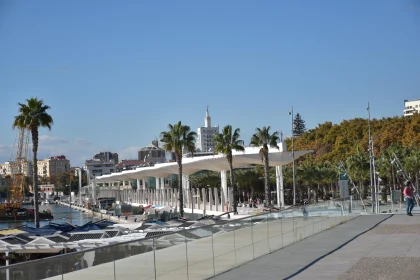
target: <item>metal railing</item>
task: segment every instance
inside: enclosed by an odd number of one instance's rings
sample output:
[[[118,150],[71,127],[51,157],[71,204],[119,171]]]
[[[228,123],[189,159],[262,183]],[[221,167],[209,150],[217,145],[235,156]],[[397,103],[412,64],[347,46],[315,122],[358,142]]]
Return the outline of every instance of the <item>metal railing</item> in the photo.
[[[103,280],[132,279],[207,279],[264,255],[277,250],[320,232],[326,230],[355,217],[357,215],[342,210],[343,206],[341,202],[334,202],[335,207],[324,203],[305,206],[306,210],[302,207],[276,212],[272,212],[216,224],[190,229],[186,229],[157,236],[125,242],[93,249],[12,265],[0,269],[0,279],[19,280],[57,279],[64,280],[99,279]]]

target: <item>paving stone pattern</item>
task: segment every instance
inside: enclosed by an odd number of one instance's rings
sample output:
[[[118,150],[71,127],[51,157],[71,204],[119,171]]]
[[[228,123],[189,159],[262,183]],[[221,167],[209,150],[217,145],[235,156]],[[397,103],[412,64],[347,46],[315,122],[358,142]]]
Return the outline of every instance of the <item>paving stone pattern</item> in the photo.
[[[346,251],[342,257],[331,257],[334,251],[339,252],[339,248],[349,242],[357,236],[367,231],[379,223],[392,216],[389,215],[366,215],[357,218],[326,231],[320,233],[294,244],[224,273],[213,278],[219,280],[231,280],[235,279],[248,280],[262,279],[266,280],[273,279],[335,279],[347,270],[362,257],[366,255],[366,248],[374,248],[377,242],[362,242],[356,246],[352,246]]]
[[[222,280],[239,279],[244,280],[253,279],[340,279],[345,280],[368,279],[420,279],[420,216],[417,212],[413,217],[399,214],[395,215],[371,215],[361,216],[355,219],[280,250],[220,275],[214,279]]]

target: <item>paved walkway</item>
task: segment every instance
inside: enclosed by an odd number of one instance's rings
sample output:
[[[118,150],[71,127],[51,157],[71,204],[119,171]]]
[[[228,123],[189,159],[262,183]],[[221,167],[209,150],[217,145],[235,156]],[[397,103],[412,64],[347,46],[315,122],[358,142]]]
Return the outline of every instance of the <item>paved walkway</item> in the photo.
[[[420,215],[415,214],[412,218],[405,215],[365,215],[311,237],[224,273],[210,279],[224,280],[239,279],[243,280],[268,279],[384,279],[419,279],[418,264],[420,260],[420,232]]]

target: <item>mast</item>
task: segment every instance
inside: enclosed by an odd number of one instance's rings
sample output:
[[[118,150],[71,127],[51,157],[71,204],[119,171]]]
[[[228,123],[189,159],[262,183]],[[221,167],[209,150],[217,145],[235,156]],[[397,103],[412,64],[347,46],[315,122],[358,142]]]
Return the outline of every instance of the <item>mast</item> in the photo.
[[[291,107],[291,112],[288,114],[292,116],[291,120],[292,128],[292,165],[293,183],[293,204],[295,207],[296,203],[296,194],[295,177],[295,163],[294,146],[294,122],[293,107]]]
[[[377,193],[378,193],[375,175],[376,173],[374,154],[373,147],[373,140],[371,135],[370,118],[371,120],[370,113],[370,105],[368,101],[368,108],[367,106],[368,114],[368,139],[369,137],[368,144],[369,157],[370,173],[370,184],[371,188],[372,204],[372,213],[379,213],[379,201],[377,197]]]
[[[28,171],[27,153],[28,149],[29,137],[29,131],[24,128],[19,128],[18,135],[15,161],[10,163],[11,167],[13,182],[10,191],[10,200],[13,208],[21,208],[24,198],[25,170],[24,172],[25,167]]]

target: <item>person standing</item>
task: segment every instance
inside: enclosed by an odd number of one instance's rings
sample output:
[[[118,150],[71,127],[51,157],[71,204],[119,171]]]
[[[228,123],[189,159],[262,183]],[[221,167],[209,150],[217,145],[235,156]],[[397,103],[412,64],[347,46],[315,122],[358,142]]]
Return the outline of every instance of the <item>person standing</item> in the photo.
[[[405,197],[406,205],[406,211],[408,216],[413,216],[411,212],[414,206],[414,190],[411,181],[406,181],[405,183],[405,187],[403,192]]]

